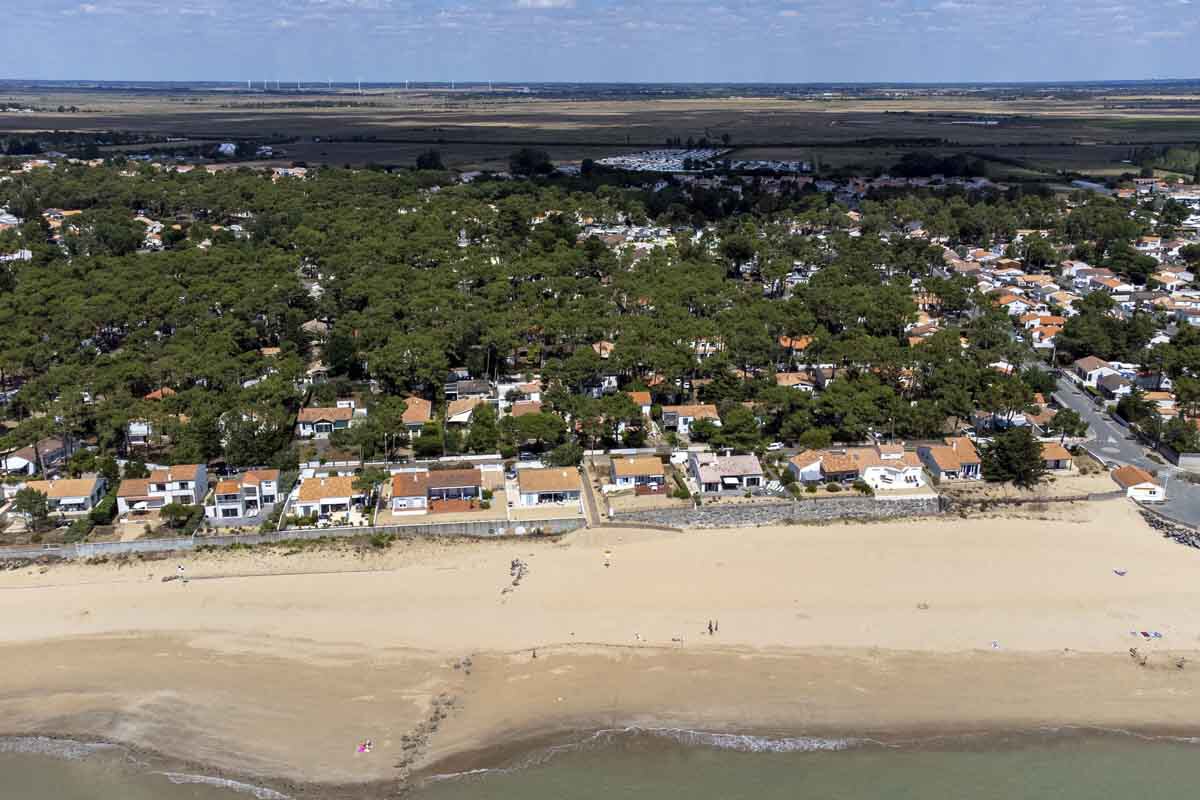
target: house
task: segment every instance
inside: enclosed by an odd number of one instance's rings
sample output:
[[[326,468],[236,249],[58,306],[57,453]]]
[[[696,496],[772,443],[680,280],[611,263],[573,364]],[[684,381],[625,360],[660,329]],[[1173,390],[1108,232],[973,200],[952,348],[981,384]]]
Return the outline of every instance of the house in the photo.
[[[578,471],[571,469],[551,468],[549,469],[523,469],[518,471],[517,480],[521,507],[530,507],[549,504],[562,504],[579,506],[582,488]]]
[[[706,453],[692,453],[689,459],[689,471],[705,494],[728,492],[743,492],[761,487],[764,482],[764,473],[756,455],[736,455],[722,456]]]
[[[64,440],[53,437],[47,437],[27,446],[13,451],[0,457],[0,465],[8,474],[37,475],[39,462],[45,471],[61,466],[71,454],[71,448]]]
[[[695,404],[693,405],[663,406],[662,417],[663,426],[668,429],[674,428],[682,435],[689,436],[692,425],[697,421],[703,419],[708,420],[719,427],[721,422],[716,406],[711,404]]]
[[[354,505],[361,503],[365,500],[364,492],[354,489],[354,476],[331,476],[304,478],[299,489],[294,507],[298,516],[309,517],[328,517],[334,514],[348,513]]]
[[[153,470],[147,479],[124,479],[118,488],[118,513],[123,515],[133,511],[157,510],[168,504],[200,505],[207,494],[207,471],[205,465],[193,464]]]
[[[165,399],[176,395],[176,391],[171,388],[166,386],[162,386],[150,392],[143,396],[143,399],[149,401],[161,401]]]
[[[808,372],[785,372],[776,374],[775,378],[777,386],[783,386],[811,393],[815,391],[815,382]]]
[[[1104,397],[1111,400],[1117,400],[1132,393],[1133,383],[1129,380],[1118,373],[1113,373],[1104,376],[1097,381],[1096,386]]]
[[[339,407],[318,407],[304,408],[300,410],[297,418],[296,435],[301,438],[315,438],[322,439],[327,438],[336,430],[342,430],[350,428],[353,424],[356,410],[352,407],[337,406]]]
[[[807,483],[851,483],[860,479],[877,491],[916,488],[925,484],[922,462],[917,453],[905,451],[902,445],[877,444],[872,446],[822,451],[807,451],[789,460],[789,469],[798,480]]]
[[[1070,471],[1073,466],[1073,458],[1069,451],[1059,443],[1042,443],[1042,455],[1043,465],[1046,470],[1059,472]]]
[[[106,489],[106,483],[103,477],[92,475],[77,479],[62,479],[47,481],[31,481],[26,484],[26,488],[32,489],[46,496],[49,511],[53,514],[81,514],[89,512],[103,499]]]
[[[665,473],[662,461],[656,456],[619,457],[611,459],[610,474],[613,485],[624,488],[633,488],[641,486],[653,487],[657,490],[665,484]]]
[[[493,386],[488,380],[461,379],[453,381],[447,383],[444,388],[447,401],[454,401],[468,399],[478,399],[483,400],[490,399],[493,395]]]
[[[250,470],[235,478],[220,480],[206,499],[205,506],[205,515],[212,520],[254,518],[263,513],[269,513],[278,501],[279,485],[279,470]]]
[[[427,496],[430,504],[440,501],[461,500],[470,500],[482,498],[483,479],[479,468],[467,469],[436,470],[430,472],[426,478]]]
[[[1107,375],[1116,374],[1115,370],[1106,362],[1094,356],[1088,356],[1075,361],[1072,366],[1073,373],[1086,385],[1095,387],[1100,379]]]
[[[477,397],[469,397],[453,400],[448,403],[446,414],[446,425],[468,425],[476,407],[485,403],[485,399]]]
[[[630,391],[626,393],[630,398],[640,409],[643,417],[650,418],[652,407],[652,400],[650,391]]]
[[[1127,497],[1139,502],[1162,502],[1166,500],[1164,487],[1149,472],[1132,465],[1128,465],[1112,471],[1112,478],[1126,493]]]
[[[516,417],[541,413],[542,409],[542,402],[535,400],[524,400],[520,401],[515,401],[512,405],[510,411],[510,415]]]
[[[411,396],[405,399],[406,409],[402,416],[402,422],[411,435],[419,434],[423,426],[432,420],[432,406],[431,402],[420,397]]]
[[[942,445],[920,446],[917,451],[918,456],[929,472],[938,482],[957,480],[979,480],[982,476],[980,456],[973,442],[965,437],[947,437]]]
[[[823,464],[821,451],[806,450],[790,458],[788,462],[788,468],[796,481],[807,484],[816,484],[821,482]]]
[[[414,515],[428,513],[428,480],[429,473],[424,471],[398,473],[392,476],[389,505],[393,514]]]

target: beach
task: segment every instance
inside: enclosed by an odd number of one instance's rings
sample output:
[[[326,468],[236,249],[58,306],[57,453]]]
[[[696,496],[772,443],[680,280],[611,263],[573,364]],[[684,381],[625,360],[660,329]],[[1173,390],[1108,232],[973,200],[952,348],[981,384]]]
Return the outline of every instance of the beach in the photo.
[[[599,729],[664,728],[786,737],[862,737],[891,743],[935,735],[1070,726],[1192,735],[1200,707],[1200,553],[1157,536],[1125,500],[1054,506],[1037,514],[673,533],[616,529],[584,530],[562,538],[472,542],[398,542],[390,548],[278,548],[204,553],[156,561],[28,567],[0,573],[1,735],[49,734],[120,743],[223,774],[253,777],[295,795],[317,787],[391,788],[400,780],[509,762],[531,747]]]

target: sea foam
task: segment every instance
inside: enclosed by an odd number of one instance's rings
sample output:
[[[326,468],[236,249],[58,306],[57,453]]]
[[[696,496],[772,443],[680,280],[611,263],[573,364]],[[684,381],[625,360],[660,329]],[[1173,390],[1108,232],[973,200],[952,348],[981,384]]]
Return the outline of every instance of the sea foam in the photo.
[[[223,788],[252,795],[260,800],[292,800],[289,796],[268,788],[222,778],[208,776],[166,772],[157,773],[162,775],[175,784],[200,784]]]

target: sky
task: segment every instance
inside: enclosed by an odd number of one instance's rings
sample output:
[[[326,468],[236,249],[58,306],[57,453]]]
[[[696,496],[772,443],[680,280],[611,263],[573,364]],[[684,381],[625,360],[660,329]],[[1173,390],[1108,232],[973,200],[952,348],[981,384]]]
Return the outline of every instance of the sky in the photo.
[[[0,78],[31,79],[295,81],[398,81],[839,82],[1065,81],[1200,77],[1200,0],[536,0],[479,0],[473,3],[414,0],[43,0],[17,4],[0,14]]]

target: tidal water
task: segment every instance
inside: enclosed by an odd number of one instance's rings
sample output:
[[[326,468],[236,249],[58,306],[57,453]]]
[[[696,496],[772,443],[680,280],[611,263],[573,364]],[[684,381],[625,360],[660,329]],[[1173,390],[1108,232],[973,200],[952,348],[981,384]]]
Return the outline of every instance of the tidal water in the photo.
[[[795,739],[760,740],[667,733],[623,733],[589,736],[570,746],[552,748],[525,756],[508,767],[434,779],[410,796],[423,800],[615,800],[650,797],[656,800],[911,800],[934,798],[970,798],[974,800],[1074,800],[1129,797],[1190,800],[1200,794],[1200,744],[1191,741],[1115,735],[1046,733],[929,740],[889,748],[868,742]],[[253,797],[276,800],[283,796],[261,787],[196,783],[202,776],[169,775],[141,769],[127,759],[103,752],[66,759],[38,753],[0,752],[0,798],[18,800],[230,800]]]

